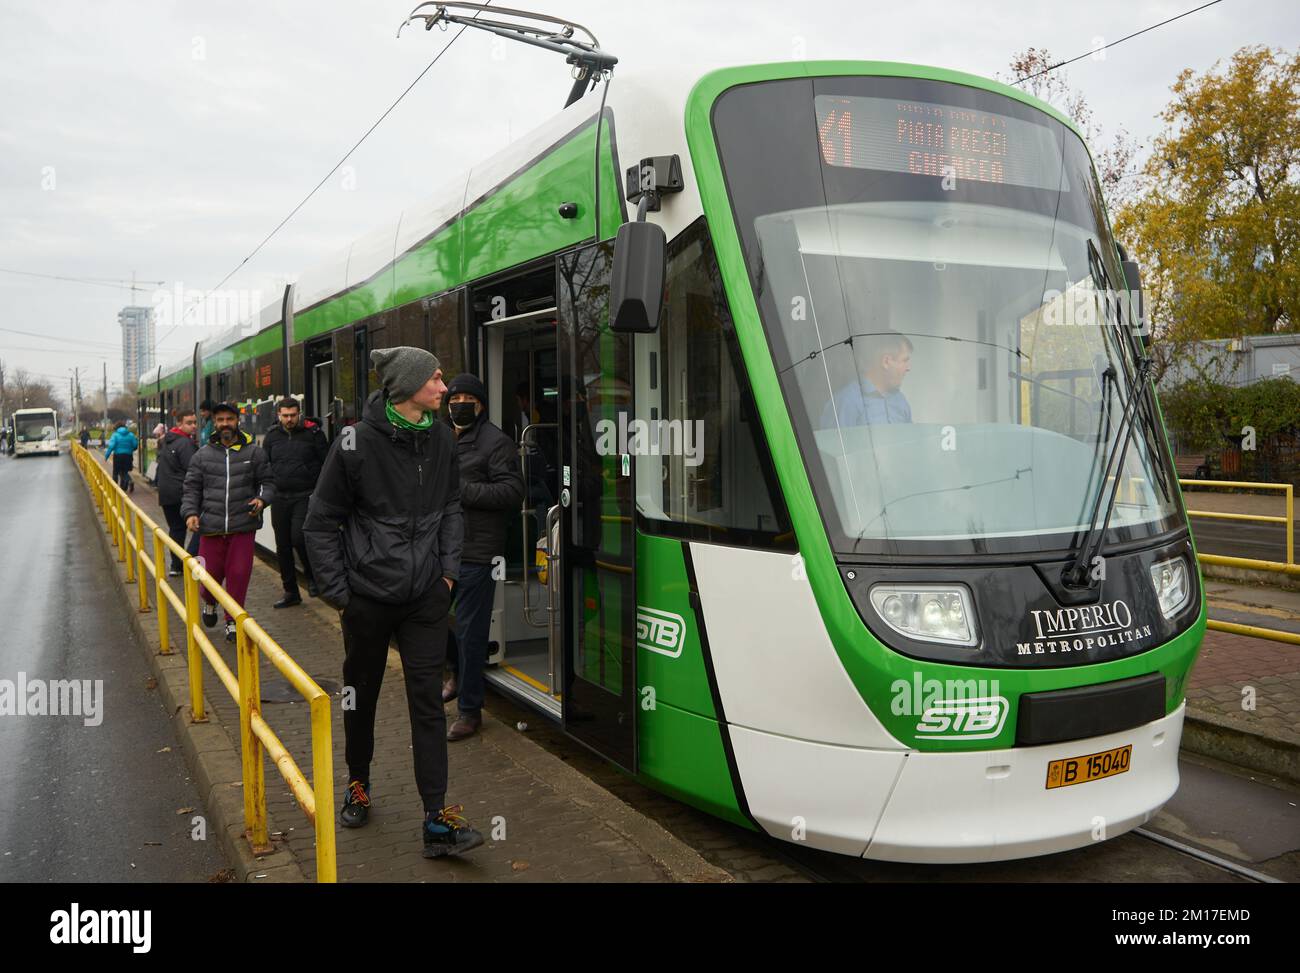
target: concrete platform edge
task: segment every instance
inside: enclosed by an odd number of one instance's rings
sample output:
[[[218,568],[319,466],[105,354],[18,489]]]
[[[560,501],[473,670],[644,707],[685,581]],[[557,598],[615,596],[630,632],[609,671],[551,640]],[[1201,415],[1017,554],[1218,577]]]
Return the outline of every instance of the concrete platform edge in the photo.
[[[1300,783],[1300,746],[1294,743],[1265,736],[1233,725],[1231,721],[1220,715],[1194,710],[1189,707],[1183,730],[1182,747],[1188,751],[1217,759],[1241,767],[1252,769]]]

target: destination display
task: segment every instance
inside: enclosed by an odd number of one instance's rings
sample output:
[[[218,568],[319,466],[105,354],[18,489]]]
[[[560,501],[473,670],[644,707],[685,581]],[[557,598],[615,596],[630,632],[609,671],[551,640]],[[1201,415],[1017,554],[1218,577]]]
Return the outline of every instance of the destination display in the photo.
[[[825,164],[840,167],[876,170],[1044,189],[1068,189],[1062,177],[1061,148],[1053,132],[1045,126],[1004,115],[954,106],[891,98],[819,95],[814,98],[821,154]]]

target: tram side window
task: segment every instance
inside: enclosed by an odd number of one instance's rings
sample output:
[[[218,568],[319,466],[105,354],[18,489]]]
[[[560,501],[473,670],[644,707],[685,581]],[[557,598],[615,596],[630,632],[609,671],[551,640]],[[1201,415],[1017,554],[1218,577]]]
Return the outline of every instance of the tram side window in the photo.
[[[439,358],[445,380],[449,380],[466,368],[461,323],[461,289],[427,299],[427,310],[430,329],[430,350]]]
[[[651,370],[637,412],[650,425],[651,451],[660,455],[638,455],[638,508],[651,529],[664,533],[732,544],[794,548],[789,519],[753,403],[707,226],[702,218],[677,237],[669,247],[665,304],[658,333],[649,337]]]

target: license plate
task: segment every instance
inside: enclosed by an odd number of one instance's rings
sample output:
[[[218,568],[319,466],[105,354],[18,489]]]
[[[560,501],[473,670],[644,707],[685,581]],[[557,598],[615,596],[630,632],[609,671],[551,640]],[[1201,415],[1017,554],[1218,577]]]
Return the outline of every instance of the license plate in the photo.
[[[1047,767],[1046,789],[1070,786],[1125,773],[1130,769],[1132,745],[1126,745],[1109,750],[1082,756],[1051,761]]]

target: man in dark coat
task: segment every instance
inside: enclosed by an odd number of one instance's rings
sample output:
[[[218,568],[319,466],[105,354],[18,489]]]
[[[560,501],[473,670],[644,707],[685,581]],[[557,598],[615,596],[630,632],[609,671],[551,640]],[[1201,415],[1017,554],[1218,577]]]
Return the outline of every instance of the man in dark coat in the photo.
[[[344,428],[333,443],[311,499],[304,532],[321,599],[342,612],[345,693],[352,693],[352,705],[344,708],[345,748],[350,780],[339,819],[346,828],[365,825],[371,805],[369,773],[374,747],[374,723],[390,640],[395,634],[402,662],[409,713],[416,783],[426,812],[422,828],[425,857],[459,854],[481,844],[482,836],[465,822],[459,805],[446,807],[447,751],[443,706],[439,697],[452,588],[459,574],[464,531],[453,436],[434,416],[446,390],[437,358],[426,350],[406,346],[373,351],[370,356],[383,387],[369,396],[360,423]]]
[[[197,421],[193,409],[184,409],[178,415],[177,424],[166,433],[159,445],[157,459],[157,474],[158,500],[168,523],[170,538],[179,545],[185,546],[187,527],[185,518],[181,513],[184,483],[190,462],[198,448],[193,438],[197,428]],[[169,576],[179,576],[181,572],[181,560],[172,552],[170,559]],[[191,555],[198,554],[199,536],[196,532],[186,548]]]
[[[450,742],[470,737],[480,728],[484,691],[483,671],[486,663],[496,580],[504,577],[507,519],[512,512],[517,515],[526,494],[514,441],[486,418],[486,389],[476,375],[464,373],[454,378],[448,387],[449,411],[448,424],[455,434],[460,471],[461,498],[466,524],[466,538],[455,596],[455,630],[458,658],[448,657],[448,668],[454,672],[443,686],[443,701],[459,697],[459,715],[447,734]]]
[[[275,485],[275,503],[270,507],[284,596],[272,606],[278,609],[301,604],[294,557],[295,551],[301,555],[309,595],[318,594],[312,573],[303,536],[303,528],[309,501],[328,451],[328,444],[320,427],[310,420],[302,420],[298,402],[292,398],[284,398],[277,405],[279,424],[266,433],[262,445],[270,462]]]
[[[255,534],[261,523],[262,509],[274,500],[274,483],[265,453],[238,424],[238,409],[226,402],[213,407],[214,431],[210,441],[197,450],[189,465],[183,487],[182,512],[190,529],[200,533],[199,555],[208,573],[242,606],[252,572]],[[204,586],[202,616],[205,626],[212,627],[218,618],[215,600]],[[235,623],[227,613],[225,629],[226,641],[236,641]]]

